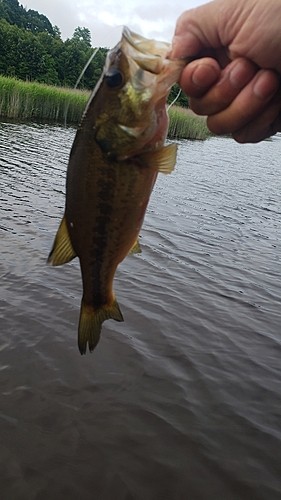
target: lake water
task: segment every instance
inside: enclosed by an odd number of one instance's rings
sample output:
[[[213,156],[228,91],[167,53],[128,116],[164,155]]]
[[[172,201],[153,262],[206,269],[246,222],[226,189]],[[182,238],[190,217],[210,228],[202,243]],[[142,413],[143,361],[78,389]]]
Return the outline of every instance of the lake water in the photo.
[[[281,135],[257,145],[238,145],[231,139],[213,138],[205,142],[180,141],[177,168],[171,176],[159,176],[141,233],[142,255],[128,257],[119,267],[115,280],[115,292],[126,322],[105,321],[101,339],[94,353],[81,356],[76,345],[81,294],[81,282],[78,260],[56,269],[45,265],[64,207],[64,186],[68,156],[75,133],[74,129],[46,125],[0,123],[1,209],[0,229],[1,239],[0,268],[1,284],[0,307],[0,500],[241,500],[278,500],[281,494],[281,197]]]

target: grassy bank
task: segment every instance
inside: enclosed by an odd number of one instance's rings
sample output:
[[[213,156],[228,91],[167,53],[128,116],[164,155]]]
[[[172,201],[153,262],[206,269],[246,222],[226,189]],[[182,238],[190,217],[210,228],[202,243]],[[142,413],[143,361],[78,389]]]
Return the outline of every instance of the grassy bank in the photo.
[[[211,136],[211,133],[208,128],[206,124],[206,120],[204,117],[200,117],[194,114],[191,110],[184,108],[180,108],[176,106],[172,106],[169,110],[169,116],[170,120],[169,129],[169,138],[178,138],[195,139],[204,140]]]
[[[50,120],[63,123],[65,122],[78,124],[90,94],[88,91],[76,90],[58,87],[53,87],[33,82],[25,82],[12,78],[0,76],[0,117],[6,118],[32,120]],[[175,106],[172,106],[169,110],[170,121],[169,134],[169,138],[201,139],[205,139],[210,136],[204,119],[196,116],[189,110]]]
[[[49,86],[33,82],[25,82],[12,78],[0,76],[0,117],[19,119],[53,120],[59,122],[64,122],[67,112],[67,123],[78,123],[80,119],[90,94],[90,92]]]

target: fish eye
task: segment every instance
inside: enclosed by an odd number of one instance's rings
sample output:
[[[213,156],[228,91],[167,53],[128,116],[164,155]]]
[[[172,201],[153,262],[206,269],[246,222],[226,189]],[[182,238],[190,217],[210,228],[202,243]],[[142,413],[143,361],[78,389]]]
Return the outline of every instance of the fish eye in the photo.
[[[108,87],[112,88],[116,88],[120,87],[123,82],[123,76],[117,68],[113,67],[107,71],[107,72],[105,76],[105,81]]]

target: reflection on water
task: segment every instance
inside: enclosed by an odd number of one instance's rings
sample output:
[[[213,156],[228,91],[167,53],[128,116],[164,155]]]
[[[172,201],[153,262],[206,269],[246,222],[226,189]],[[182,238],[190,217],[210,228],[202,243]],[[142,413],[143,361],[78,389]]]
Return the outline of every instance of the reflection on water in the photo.
[[[239,145],[228,139],[213,139],[203,142],[180,141],[177,170],[170,176],[159,176],[141,234],[142,255],[128,257],[120,266],[115,279],[115,291],[125,319],[123,324],[108,320],[103,327],[101,340],[95,352],[81,358],[76,343],[81,293],[80,271],[76,261],[60,268],[48,268],[45,263],[64,207],[65,170],[75,131],[55,126],[2,123],[0,127],[1,141],[1,217],[0,376],[1,392],[0,481],[3,500],[41,499],[158,500],[276,499],[280,499],[281,427],[280,238],[281,234],[280,183],[280,136],[258,145]]]

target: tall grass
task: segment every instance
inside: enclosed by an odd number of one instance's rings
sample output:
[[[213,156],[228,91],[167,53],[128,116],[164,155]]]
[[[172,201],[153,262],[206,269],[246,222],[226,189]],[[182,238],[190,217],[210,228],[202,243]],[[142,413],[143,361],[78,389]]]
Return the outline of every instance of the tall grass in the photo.
[[[50,86],[33,82],[25,82],[12,78],[0,76],[0,117],[29,120],[34,119],[43,120],[50,120],[58,122],[79,123],[89,97],[91,92]],[[205,119],[197,116],[188,109],[172,106],[169,110],[169,115],[170,121],[168,135],[171,138],[199,139],[203,140],[211,135],[206,125]]]
[[[191,110],[184,108],[180,108],[177,106],[173,106],[168,110],[170,122],[169,125],[169,130],[168,134],[169,138],[174,138],[195,139],[204,140],[211,136],[211,133],[208,128],[206,124],[206,120],[204,117],[200,117],[194,114]]]
[[[53,87],[33,82],[25,82],[12,78],[0,76],[0,117],[19,119],[27,119],[52,120],[60,122],[64,121],[67,113],[67,122],[79,122],[90,94],[88,91],[73,90],[65,88]]]

